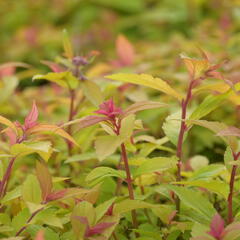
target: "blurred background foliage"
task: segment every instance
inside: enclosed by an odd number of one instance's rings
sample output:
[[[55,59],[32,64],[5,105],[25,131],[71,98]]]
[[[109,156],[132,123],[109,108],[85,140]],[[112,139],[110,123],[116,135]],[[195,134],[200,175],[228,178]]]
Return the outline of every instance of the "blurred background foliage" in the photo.
[[[213,51],[225,50],[230,54],[235,52],[240,49],[239,41],[240,33],[240,1],[236,0],[131,0],[39,0],[10,0],[12,1],[0,0],[0,27],[1,25],[0,38],[1,42],[0,49],[1,53],[0,62],[11,61],[24,61],[33,64],[39,64],[39,59],[52,59],[61,52],[61,37],[62,29],[66,28],[72,37],[76,52],[84,52],[90,49],[96,49],[101,50],[103,56],[109,54],[114,46],[114,40],[118,33],[123,33],[132,40],[134,44],[143,43],[138,48],[144,48],[144,44],[148,45],[152,42],[158,43],[158,47],[164,44],[175,43],[176,47],[174,50],[183,50],[178,49],[178,44],[180,44],[182,39],[195,41],[203,47],[209,48]],[[235,34],[230,40],[229,38],[230,34]],[[210,37],[212,42],[206,43]]]

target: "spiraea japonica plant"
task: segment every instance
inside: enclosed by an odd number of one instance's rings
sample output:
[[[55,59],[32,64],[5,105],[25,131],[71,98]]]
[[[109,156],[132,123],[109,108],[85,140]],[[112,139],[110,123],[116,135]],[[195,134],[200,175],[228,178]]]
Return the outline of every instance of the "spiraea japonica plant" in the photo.
[[[179,57],[181,74],[176,74],[174,80],[165,80],[145,73],[139,57],[131,43],[121,34],[116,41],[116,57],[110,61],[101,62],[101,55],[96,50],[85,54],[75,54],[66,32],[64,32],[64,54],[53,61],[42,61],[52,72],[33,75],[33,81],[46,80],[50,83],[28,90],[17,91],[18,75],[13,71],[9,71],[9,67],[32,67],[21,63],[4,64],[0,69],[4,87],[7,80],[15,81],[8,94],[4,95],[6,99],[16,95],[16,99],[11,99],[16,106],[22,105],[24,109],[16,119],[11,112],[0,116],[1,129],[0,168],[0,239],[71,240],[118,240],[122,239],[197,240],[236,240],[240,239],[239,148],[238,140],[240,129],[220,117],[218,112],[225,106],[236,107],[239,103],[239,84],[229,81],[224,59],[214,64],[213,56],[200,49],[200,58],[191,58],[183,54]],[[223,157],[224,163],[217,160],[210,164],[208,157],[201,153],[201,146],[210,148],[214,158]],[[217,153],[214,152],[215,143],[220,146]],[[29,96],[35,99],[30,107]]]

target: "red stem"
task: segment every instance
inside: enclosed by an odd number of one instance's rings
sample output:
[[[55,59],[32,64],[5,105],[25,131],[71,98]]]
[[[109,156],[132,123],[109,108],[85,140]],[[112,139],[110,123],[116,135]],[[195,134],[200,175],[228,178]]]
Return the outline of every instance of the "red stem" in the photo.
[[[129,166],[128,161],[126,150],[124,143],[121,144],[121,149],[122,159],[124,163],[126,174],[126,179],[128,187],[129,197],[132,200],[134,200],[134,192],[132,182],[130,170]],[[136,230],[138,227],[138,225],[136,212],[137,211],[133,210],[131,211],[133,226]],[[138,234],[135,235],[138,236]]]
[[[233,222],[234,218],[233,217],[233,197],[234,185],[237,168],[237,165],[233,165],[232,169],[231,174],[229,185],[229,189],[228,202],[228,222],[229,224]],[[236,154],[234,153],[233,152],[234,161],[235,161],[239,158],[240,154],[240,152]]]
[[[30,223],[33,218],[41,211],[45,208],[43,207],[39,209],[32,213],[28,220],[27,219],[27,224],[21,228],[20,229],[16,234],[15,236],[19,236],[26,228],[28,223]]]
[[[183,100],[182,101],[181,105],[182,109],[181,122],[180,130],[178,138],[177,151],[178,162],[177,163],[177,174],[176,179],[177,181],[181,181],[181,175],[182,157],[182,152],[184,136],[185,132],[188,130],[185,121],[186,119],[187,107],[192,96],[192,90],[194,82],[193,80],[192,80],[189,85],[186,98]],[[179,214],[180,206],[180,199],[178,198],[176,198],[176,209]]]
[[[9,163],[5,173],[2,180],[0,184],[0,196],[1,198],[5,195],[6,191],[7,184],[9,180],[13,166],[13,165],[15,161],[16,157],[13,157]]]
[[[70,89],[70,105],[69,114],[68,121],[72,121],[75,114],[74,107],[75,95],[75,91],[72,89]],[[73,146],[71,142],[67,140],[68,150],[70,156],[72,154],[71,150],[72,152],[72,148]],[[72,133],[72,125],[69,125],[67,131],[70,136]]]

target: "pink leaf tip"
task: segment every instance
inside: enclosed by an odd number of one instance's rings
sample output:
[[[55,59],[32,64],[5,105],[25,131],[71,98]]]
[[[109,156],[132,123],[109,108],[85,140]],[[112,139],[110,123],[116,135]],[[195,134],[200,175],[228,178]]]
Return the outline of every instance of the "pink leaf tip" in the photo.
[[[213,216],[210,226],[210,232],[207,233],[212,236],[216,239],[220,240],[222,235],[224,232],[224,221],[221,216],[217,213]]]
[[[38,115],[38,111],[35,101],[34,101],[32,105],[32,108],[28,115],[26,116],[24,124],[25,129],[27,129],[31,128],[37,124]]]

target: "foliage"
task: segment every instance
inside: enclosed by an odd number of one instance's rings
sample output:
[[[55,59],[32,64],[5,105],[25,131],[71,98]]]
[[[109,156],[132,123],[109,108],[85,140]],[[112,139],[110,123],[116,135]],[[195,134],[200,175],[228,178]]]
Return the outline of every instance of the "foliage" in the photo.
[[[0,65],[0,215],[0,238],[12,240],[30,239],[37,240],[117,240],[121,239],[158,240],[240,240],[239,168],[240,160],[239,139],[240,135],[239,116],[239,58],[237,54],[239,47],[239,2],[194,0],[174,1],[141,0],[45,1],[23,1],[19,0],[7,6],[3,3],[2,9],[10,9],[0,16],[2,30],[0,34],[2,58],[4,63]]]

